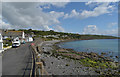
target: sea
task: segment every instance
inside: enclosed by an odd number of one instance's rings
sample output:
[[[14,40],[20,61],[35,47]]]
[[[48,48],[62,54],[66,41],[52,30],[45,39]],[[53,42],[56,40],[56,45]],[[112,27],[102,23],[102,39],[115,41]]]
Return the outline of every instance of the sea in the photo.
[[[92,40],[83,40],[73,41],[67,42],[63,42],[59,44],[59,47],[64,48],[72,49],[78,52],[94,52],[100,54],[103,52],[107,53],[106,57],[107,56],[113,56],[114,59],[116,55],[117,57],[118,55],[118,49],[119,51],[118,46],[119,46],[118,43],[120,40],[116,39],[96,39]]]

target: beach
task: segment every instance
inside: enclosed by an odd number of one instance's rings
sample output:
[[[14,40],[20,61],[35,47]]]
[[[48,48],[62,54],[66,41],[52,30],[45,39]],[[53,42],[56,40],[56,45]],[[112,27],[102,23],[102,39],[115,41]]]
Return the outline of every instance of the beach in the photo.
[[[113,60],[109,58],[104,57],[103,55],[99,55],[96,53],[77,52],[72,50],[73,49],[66,49],[60,48],[55,44],[62,42],[59,40],[54,40],[52,41],[44,41],[38,44],[38,46],[41,50],[40,49],[41,53],[40,56],[41,56],[40,58],[42,61],[44,65],[45,70],[47,71],[49,75],[95,75],[114,74],[118,73],[117,67],[117,63],[113,62]],[[114,69],[108,68],[110,67],[114,67]],[[87,58],[89,57],[90,59]],[[90,62],[90,66],[89,64]],[[97,65],[95,64],[99,64]],[[78,54],[80,55],[77,55]],[[99,65],[100,64],[100,67]]]
[[[45,54],[47,52],[52,53],[50,51],[54,50],[53,49],[53,45],[58,42],[61,42],[59,41],[47,41],[43,43],[42,47],[42,51],[45,52],[45,53],[41,54],[41,59],[45,61],[44,62],[45,66],[44,66],[46,71],[51,75],[97,75],[97,73],[96,72],[92,70],[92,68],[85,67],[82,65],[77,61],[66,58],[60,57],[62,56],[56,57],[55,57],[50,54]]]

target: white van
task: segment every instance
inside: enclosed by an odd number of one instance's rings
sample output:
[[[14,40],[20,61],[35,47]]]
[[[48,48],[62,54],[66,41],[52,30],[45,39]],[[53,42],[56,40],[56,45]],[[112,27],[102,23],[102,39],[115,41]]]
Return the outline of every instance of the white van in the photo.
[[[12,43],[12,47],[19,47],[21,44],[19,38],[18,37],[14,39]]]

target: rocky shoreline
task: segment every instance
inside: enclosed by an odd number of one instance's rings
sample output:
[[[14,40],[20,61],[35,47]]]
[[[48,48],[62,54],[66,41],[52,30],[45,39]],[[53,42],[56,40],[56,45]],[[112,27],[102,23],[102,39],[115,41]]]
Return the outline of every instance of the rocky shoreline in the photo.
[[[77,52],[72,49],[68,49],[60,48],[55,44],[61,42],[57,40],[53,40],[55,41],[47,41],[43,42],[43,44],[38,46],[42,47],[41,48],[42,54],[41,53],[41,58],[44,62],[45,68],[47,72],[51,75],[117,75],[119,74],[118,69],[118,62],[114,62],[113,60],[109,58],[104,56],[105,53],[103,53],[100,55],[99,55],[96,53],[90,52],[92,53],[82,52]]]

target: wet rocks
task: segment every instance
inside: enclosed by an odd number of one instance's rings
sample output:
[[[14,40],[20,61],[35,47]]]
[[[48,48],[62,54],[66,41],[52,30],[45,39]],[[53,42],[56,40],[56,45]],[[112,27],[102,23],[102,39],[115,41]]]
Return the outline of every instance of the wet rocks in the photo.
[[[116,56],[114,57],[118,58],[120,57]]]
[[[107,55],[107,53],[103,52],[101,52],[101,55]]]
[[[106,57],[103,56],[107,54],[105,53],[101,53],[101,55],[96,54],[98,53],[90,52],[91,53],[83,52],[77,52],[72,49],[68,49],[60,48],[56,50],[55,51],[54,47],[50,46],[48,48],[48,44],[47,45],[42,46],[46,49],[43,49],[43,52],[45,51],[46,52],[46,51],[52,53],[52,55],[50,56],[48,56],[49,55],[51,54],[47,53],[49,54],[45,53],[42,54],[46,54],[44,55],[42,55],[42,58],[46,59],[45,62],[46,66],[45,67],[49,74],[50,72],[51,76],[52,74],[57,75],[78,75],[76,74],[81,75],[90,75],[88,74],[93,75],[104,74],[106,73],[104,72],[109,73],[107,72],[108,70],[109,69],[104,70],[102,70],[106,68],[100,68],[99,65],[101,62],[101,66],[109,67],[109,65],[114,66],[112,67],[117,67],[117,66],[110,58]],[[110,73],[113,74],[118,71],[112,70],[111,69]],[[49,45],[53,45],[51,44],[49,44]],[[52,50],[53,48],[54,50],[54,51]],[[84,65],[87,64],[87,66]],[[49,43],[51,42],[47,42]],[[46,57],[45,55],[46,55],[47,55]],[[86,67],[88,68],[85,68]],[[96,68],[93,68],[94,67]]]

